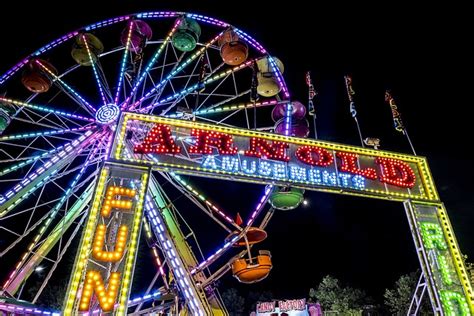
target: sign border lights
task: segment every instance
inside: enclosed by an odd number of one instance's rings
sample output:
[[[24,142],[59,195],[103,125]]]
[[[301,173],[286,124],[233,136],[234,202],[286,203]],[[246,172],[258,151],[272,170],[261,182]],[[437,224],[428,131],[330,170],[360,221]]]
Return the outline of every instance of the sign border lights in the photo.
[[[180,173],[227,179],[232,175],[234,180],[266,184],[290,185],[304,189],[402,201],[409,199],[431,201],[439,200],[426,158],[422,157],[303,138],[290,137],[282,135],[201,123],[133,113],[123,113],[116,138],[112,157],[118,161],[150,166],[155,169],[170,171]],[[174,156],[183,152],[182,148],[178,146],[171,128],[189,129],[189,138],[194,138],[194,144],[189,146],[189,154],[203,155],[201,164],[181,164]],[[149,132],[135,148],[140,150],[143,155],[132,156],[125,148],[129,122],[139,121],[145,124],[153,123],[154,127],[150,128]],[[244,170],[230,170],[215,162],[221,161],[229,164],[236,160],[236,156],[246,158],[238,163],[249,170],[246,175]],[[234,148],[233,138],[248,139],[248,143],[245,148]],[[155,138],[162,140],[153,149],[146,142],[150,140],[151,132]],[[376,181],[382,189],[367,187],[362,184],[369,181]],[[360,159],[370,159],[373,165],[360,167]],[[328,165],[336,166],[337,159],[337,166],[332,174],[325,171]],[[289,145],[296,149],[290,158],[287,154]],[[160,154],[168,156],[166,161],[159,160]],[[299,166],[288,164],[288,160],[299,163]],[[418,191],[409,189],[416,184]],[[258,167],[257,173],[251,170]],[[270,172],[277,176],[269,177]],[[151,156],[146,153],[156,153]]]
[[[435,304],[439,310],[443,310],[446,315],[452,316],[459,315],[466,316],[474,314],[474,293],[453,231],[445,209],[443,203],[435,203],[416,201],[407,201],[404,203],[419,258],[425,277],[431,285],[429,288],[431,299]]]
[[[142,220],[143,208],[145,195],[148,185],[149,169],[135,166],[126,167],[108,163],[103,168],[99,177],[92,205],[82,238],[66,296],[64,310],[64,315],[74,315],[78,313],[90,313],[91,301],[95,296],[102,312],[109,312],[122,315],[126,313],[137,249]],[[115,243],[104,250],[105,234],[114,234],[111,239]],[[115,221],[112,212],[123,212],[120,223]],[[109,225],[104,225],[104,220],[110,220]],[[97,268],[101,266],[104,270],[102,274]]]

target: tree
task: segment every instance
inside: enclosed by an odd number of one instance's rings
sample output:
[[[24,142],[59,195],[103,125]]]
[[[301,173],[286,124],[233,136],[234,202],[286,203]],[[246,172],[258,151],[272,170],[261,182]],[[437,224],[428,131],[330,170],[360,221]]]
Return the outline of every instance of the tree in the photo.
[[[393,289],[386,289],[384,295],[385,300],[384,301],[385,305],[389,308],[390,312],[397,315],[406,315],[410,305],[412,297],[416,287],[418,279],[417,274],[413,272],[409,274],[403,275],[397,280]],[[429,302],[428,293],[425,291],[420,312],[421,315],[428,315],[432,314],[431,306]]]
[[[239,295],[238,291],[235,288],[231,288],[226,290],[222,293],[222,299],[229,313],[229,315],[237,316],[239,315],[243,315],[245,307],[245,299]]]
[[[340,314],[351,314],[358,313],[369,300],[367,297],[365,292],[359,289],[355,289],[351,287],[341,287],[338,279],[328,275],[329,276],[324,277],[318,286],[317,289],[311,288],[309,294],[309,300],[313,302],[319,302],[324,310],[337,312]]]
[[[249,312],[256,311],[256,307],[257,303],[262,302],[268,302],[273,301],[273,293],[269,291],[259,292],[252,291],[248,294],[247,299],[247,304],[248,310]]]

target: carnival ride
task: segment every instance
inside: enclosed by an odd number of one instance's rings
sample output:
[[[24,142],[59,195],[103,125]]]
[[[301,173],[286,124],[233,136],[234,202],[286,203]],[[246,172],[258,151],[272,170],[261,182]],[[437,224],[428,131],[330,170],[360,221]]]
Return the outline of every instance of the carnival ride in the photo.
[[[36,306],[48,285],[68,277],[69,283],[62,306],[64,315],[110,312],[116,314],[180,313],[185,311],[194,315],[227,315],[214,283],[230,270],[239,282],[252,283],[266,278],[272,269],[271,251],[253,248],[266,238],[265,228],[276,209],[292,210],[302,203],[305,189],[310,189],[406,201],[407,210],[426,207],[425,215],[431,212],[442,214],[443,235],[439,238],[436,224],[431,217],[428,227],[412,212],[408,212],[434,311],[442,313],[457,310],[472,314],[472,289],[462,281],[464,271],[453,234],[442,245],[440,239],[452,233],[443,206],[439,202],[425,160],[421,158],[305,139],[310,134],[305,105],[292,100],[283,78],[284,65],[248,34],[229,24],[213,18],[181,12],[149,12],[119,17],[93,24],[59,38],[22,60],[0,78],[0,86],[5,95],[0,98],[0,181],[3,191],[0,197],[1,267],[13,267],[2,284],[0,311],[43,315],[58,312]],[[228,212],[212,201],[212,190],[197,187],[187,175],[266,184],[251,210],[238,210],[248,217],[244,222],[236,211]],[[141,234],[155,257],[156,269],[142,295],[130,294]],[[221,238],[217,250],[205,244],[196,232],[206,218]],[[37,270],[45,268],[45,273],[29,302],[22,301],[22,291]],[[434,269],[431,257],[450,246],[451,257],[435,257],[436,265],[446,264],[441,272]],[[77,250],[72,272],[67,274],[63,262]],[[438,277],[440,273],[456,279],[457,289]],[[177,193],[187,199],[188,206],[180,208]],[[205,215],[198,221],[197,209]],[[438,286],[442,280],[449,289]]]

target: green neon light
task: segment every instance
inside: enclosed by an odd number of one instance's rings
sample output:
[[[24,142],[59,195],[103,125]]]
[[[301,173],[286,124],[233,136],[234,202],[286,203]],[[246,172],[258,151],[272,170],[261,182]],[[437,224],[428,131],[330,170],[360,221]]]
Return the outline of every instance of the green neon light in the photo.
[[[445,290],[441,290],[440,293],[441,300],[445,311],[445,316],[468,316],[472,315],[469,310],[469,306],[465,298],[462,294],[456,292]]]
[[[425,248],[430,249],[434,249],[443,250],[447,249],[447,245],[443,233],[442,228],[437,223],[423,222],[420,225],[421,233],[425,244]]]
[[[444,284],[451,285],[453,282],[451,275],[451,269],[445,256],[440,254],[437,258],[438,260],[439,268],[442,278]]]

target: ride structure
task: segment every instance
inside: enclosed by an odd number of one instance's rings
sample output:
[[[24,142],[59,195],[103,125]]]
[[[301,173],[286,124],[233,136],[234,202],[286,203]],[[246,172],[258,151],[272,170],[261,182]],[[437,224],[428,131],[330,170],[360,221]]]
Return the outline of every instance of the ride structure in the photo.
[[[0,311],[47,315],[56,311],[37,307],[45,288],[61,279],[61,265],[78,244],[61,312],[65,315],[109,313],[119,315],[163,312],[199,315],[227,315],[214,282],[230,270],[239,282],[254,283],[268,276],[272,268],[271,251],[252,249],[267,237],[265,228],[276,210],[292,210],[302,203],[305,189],[403,202],[423,272],[421,296],[427,288],[435,314],[443,315],[472,315],[474,296],[446,211],[438,196],[426,158],[310,139],[305,105],[291,99],[283,77],[284,65],[253,38],[238,28],[216,19],[182,12],[146,12],[102,21],[66,35],[41,48],[20,62],[0,78],[0,88],[7,93],[0,98],[0,182],[4,191],[0,198],[0,225],[4,242],[0,251],[2,266],[13,266],[1,288]],[[255,200],[244,221],[234,212],[226,212],[191,183],[188,176],[263,185],[261,197]],[[147,241],[157,265],[142,296],[131,295],[133,276],[139,262],[140,235]],[[206,221],[219,229],[220,245],[214,251],[196,231]],[[22,300],[23,289],[34,278],[39,286],[29,303]],[[188,207],[180,208],[176,192],[204,216],[202,222]],[[33,274],[46,266],[48,272],[42,279]]]

